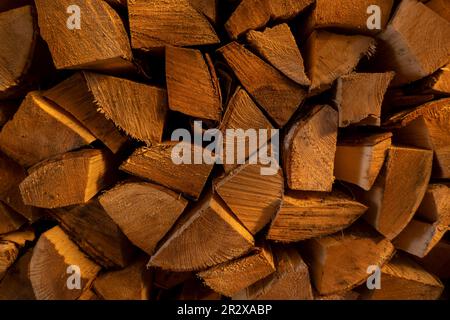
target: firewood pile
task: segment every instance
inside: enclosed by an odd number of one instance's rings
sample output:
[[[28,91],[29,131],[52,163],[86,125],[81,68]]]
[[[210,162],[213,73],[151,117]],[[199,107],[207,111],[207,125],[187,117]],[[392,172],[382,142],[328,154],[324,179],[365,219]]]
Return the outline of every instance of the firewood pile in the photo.
[[[425,299],[447,299],[450,271],[450,1],[443,0],[1,0],[0,15],[0,299],[129,300],[284,299],[288,300]]]

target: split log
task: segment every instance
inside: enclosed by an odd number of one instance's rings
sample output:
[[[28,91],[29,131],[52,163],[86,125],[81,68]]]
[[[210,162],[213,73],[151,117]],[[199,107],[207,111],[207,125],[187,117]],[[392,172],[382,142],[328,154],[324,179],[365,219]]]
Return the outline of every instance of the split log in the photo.
[[[0,241],[0,281],[2,280],[5,275],[7,270],[11,267],[18,257],[19,255],[19,249],[17,245],[15,243],[7,241]]]
[[[197,164],[193,165],[193,155],[190,159],[192,164],[175,164],[172,157],[176,146],[182,146],[183,156],[190,152],[203,154],[203,148],[196,145],[183,142],[179,145],[178,142],[168,142],[158,145],[147,147],[139,148],[121,165],[120,169],[131,174],[157,183],[184,194],[195,199],[198,199],[213,168],[213,164]],[[180,155],[176,152],[175,156]]]
[[[97,139],[74,118],[74,117],[58,107],[35,92],[31,92],[26,97],[11,121],[5,125],[0,134],[0,147],[4,153],[14,160],[23,167],[29,167],[49,158],[81,147],[89,144]]]
[[[106,145],[109,149],[115,153],[119,152],[126,142],[126,138],[116,127],[113,121],[109,120],[102,114],[98,110],[97,97],[93,95],[93,89],[89,87],[88,78],[95,76],[90,73],[83,72],[76,74],[52,88],[42,93],[45,97],[54,102],[76,118],[79,121],[94,135]]]
[[[268,245],[260,247],[256,247],[249,255],[232,261],[221,264],[200,273],[198,275],[204,282],[208,286],[215,291],[225,296],[231,297],[260,280],[265,278],[276,271],[271,249]]]
[[[27,227],[27,228],[10,233],[2,235],[0,235],[0,241],[4,241],[11,242],[15,244],[20,248],[26,247],[25,246],[30,243],[34,241],[36,236],[34,231],[32,227]]]
[[[126,268],[121,270],[107,272],[98,276],[93,283],[93,289],[100,298],[106,300],[149,300],[150,294],[151,276],[151,272],[146,269],[146,257],[144,254],[132,264]]]
[[[120,184],[100,196],[100,202],[107,213],[122,230],[129,239],[142,250],[150,255],[153,254],[158,243],[175,223],[187,206],[187,201],[178,194],[163,187],[151,183],[141,182],[126,182]]]
[[[233,42],[217,50],[224,58],[244,87],[248,92],[275,122],[280,127],[286,124],[306,97],[306,91],[299,85],[268,64],[236,42]]]
[[[266,28],[263,32],[253,31],[249,31],[246,37],[247,41],[257,52],[273,66],[280,71],[286,76],[300,85],[308,86],[312,83],[305,74],[303,58],[292,33],[288,25],[284,23],[271,28]]]
[[[418,91],[425,93],[441,95],[446,95],[446,96],[450,95],[450,64],[447,64],[432,75],[428,77],[421,81],[418,87]]]
[[[450,22],[450,9],[446,0],[431,0],[427,2],[426,5],[427,6],[444,18],[448,21]]]
[[[106,268],[126,267],[131,261],[135,253],[133,246],[120,229],[103,209],[96,198],[94,198],[86,204],[52,210],[51,215],[56,219],[63,230],[70,236],[72,240],[98,264]]]
[[[401,2],[390,22],[382,33],[378,36],[382,43],[376,59],[383,67],[383,69],[396,71],[396,75],[393,81],[393,85],[402,85],[425,77],[433,73],[448,62],[450,50],[450,22],[446,20],[433,11],[424,4],[415,0],[407,0]],[[424,44],[426,44],[426,50],[424,50]]]
[[[388,263],[381,269],[381,289],[375,290],[366,290],[361,294],[360,299],[365,300],[433,300],[438,299],[441,295],[444,287],[441,281],[421,267],[409,258],[398,254]]]
[[[312,300],[313,296],[308,268],[299,254],[296,249],[289,247],[284,248],[278,247],[274,247],[273,251],[276,262],[276,271],[264,279],[263,279],[246,289],[235,295],[232,299],[247,300]]]
[[[219,121],[221,117],[222,109],[221,93],[219,83],[211,60],[207,53],[204,57],[200,50],[179,48],[169,46],[165,48],[166,56],[166,79],[168,90],[170,109],[176,111],[195,117]]]
[[[339,127],[346,127],[353,124],[358,125],[363,125],[380,126],[381,122],[381,110],[383,99],[387,89],[395,74],[391,71],[386,73],[354,73],[340,77],[337,81],[336,92],[334,100],[337,106],[339,113]]]
[[[262,28],[271,20],[283,20],[293,18],[314,2],[313,0],[282,0],[278,1],[266,0],[242,0],[239,5],[225,24],[226,29],[231,38],[235,39],[248,31]]]
[[[305,64],[308,76],[311,80],[311,84],[310,91],[317,90],[321,91],[329,88],[336,79],[353,71],[362,57],[366,55],[371,55],[375,47],[375,40],[370,37],[359,35],[343,35],[332,33],[325,31],[318,30],[313,32],[309,37],[306,44],[306,55]]]
[[[32,59],[35,49],[38,31],[37,24],[35,20],[35,15],[31,6],[26,6],[1,13],[0,14],[0,36],[2,40],[2,49],[0,53],[0,59],[1,63],[0,70],[0,100],[10,96],[15,95],[21,84],[24,77],[27,73],[31,66]]]
[[[347,137],[338,141],[338,145],[336,151],[334,173],[337,179],[351,183],[356,185],[367,191],[371,189],[382,168],[391,145],[392,133],[382,133],[380,134],[373,134],[361,136],[355,136]]]
[[[71,21],[76,18],[77,11],[68,11],[74,3],[70,0],[53,1],[41,0],[35,0],[38,16],[39,28],[43,38],[48,44],[54,62],[57,69],[83,69],[100,70],[112,72],[120,72],[133,70],[131,49],[125,28],[117,12],[104,1],[95,1],[81,0],[76,3],[80,11],[80,27],[72,30],[68,26],[72,25],[76,28],[76,21]]]
[[[192,272],[172,272],[160,269],[161,268],[152,268],[153,272],[153,285],[158,288],[166,290],[169,290],[187,281],[192,278],[193,274]]]
[[[450,138],[450,128],[448,124],[450,121],[450,98],[447,98],[427,103],[415,109],[398,113],[390,118],[386,125],[387,127],[397,129],[394,133],[395,140],[399,143],[415,146],[421,148],[430,149],[434,151],[433,178],[450,178],[450,146],[448,142]]]
[[[271,240],[283,242],[296,242],[316,237],[328,235],[344,229],[349,226],[361,216],[367,209],[367,207],[358,202],[353,200],[344,194],[336,191],[329,194],[314,192],[310,192],[289,191],[284,195],[282,205],[272,222],[268,233],[267,238]]]
[[[24,217],[16,212],[7,205],[4,203],[0,201],[0,234],[4,234],[16,231],[24,225],[27,221]]]
[[[303,247],[304,253],[303,255],[310,268],[313,283],[315,287],[321,295],[328,295],[344,291],[350,290],[362,283],[368,278],[367,268],[372,265],[377,266],[381,268],[392,256],[395,250],[392,244],[377,233],[370,226],[360,223],[354,225],[342,233],[338,233],[330,236],[308,240]]]
[[[197,279],[191,278],[184,283],[181,290],[181,293],[174,298],[179,301],[185,301],[183,300],[192,301],[217,301],[222,299],[222,296],[218,293],[215,292],[206,286]]]
[[[334,180],[333,169],[334,171],[334,160],[336,149],[338,125],[338,114],[333,108],[327,105],[320,105],[312,108],[293,125],[289,130],[286,136],[283,144],[284,148],[283,163],[284,161],[284,170],[289,188],[296,190],[313,191],[331,191]]]
[[[257,164],[245,164],[234,170],[223,178],[215,181],[215,189],[219,195],[240,221],[252,234],[256,234],[266,226],[271,220],[281,205],[284,189],[284,178],[280,167],[275,175],[261,175],[261,170],[262,166]]]
[[[405,147],[397,147],[393,146],[389,150],[385,165],[370,191],[361,195],[361,199],[363,203],[367,204],[369,208],[364,217],[373,227],[387,238],[391,240],[395,238],[407,225],[411,221],[425,194],[431,174],[432,158],[432,151]],[[405,174],[405,172],[410,172],[415,174]]]
[[[420,259],[416,259],[425,269],[437,276],[441,279],[450,279],[450,242],[446,239],[442,239],[425,257]]]
[[[205,16],[199,12],[191,5],[190,0],[167,0],[157,1],[136,0],[128,2],[129,15],[131,34],[131,42],[133,48],[147,51],[153,51],[162,48],[167,45],[182,46],[189,46],[215,44],[221,42],[216,33]]]
[[[0,300],[35,300],[35,297],[28,274],[29,266],[32,254],[32,251],[30,250],[20,257],[13,266],[11,266],[0,283]]]
[[[190,4],[198,11],[202,13],[204,15],[214,24],[218,22],[219,17],[218,0],[189,0]]]
[[[43,162],[30,169],[29,176],[22,181],[19,187],[25,204],[50,209],[86,203],[111,182],[111,160],[109,154],[102,150],[87,149],[68,153]]]
[[[55,227],[41,235],[33,251],[29,268],[29,273],[30,279],[36,299],[41,300],[73,300],[78,298],[84,290],[88,289],[100,270],[100,267],[86,257],[80,250],[59,227]],[[70,275],[74,276],[77,268],[80,272],[80,289],[75,288],[70,289],[68,284],[76,284],[71,282]],[[73,267],[72,271],[69,267]]]
[[[187,214],[183,220],[166,238],[166,239],[157,251],[151,258],[149,264],[151,266],[173,271],[196,271],[204,269],[229,261],[245,254],[254,246],[254,240],[251,234],[234,218],[232,214],[216,195],[208,194],[193,208]]]

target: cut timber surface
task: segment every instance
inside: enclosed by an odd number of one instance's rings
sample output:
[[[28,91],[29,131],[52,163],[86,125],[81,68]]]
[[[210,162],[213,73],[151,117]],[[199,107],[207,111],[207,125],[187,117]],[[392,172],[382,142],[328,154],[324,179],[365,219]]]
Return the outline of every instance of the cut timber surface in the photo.
[[[339,127],[346,127],[352,124],[380,126],[381,122],[381,108],[384,96],[389,85],[395,74],[391,71],[386,73],[354,73],[340,77],[337,82],[335,101],[339,112]]]
[[[135,151],[121,166],[120,169],[131,174],[142,178],[147,179],[189,196],[195,199],[198,199],[213,168],[213,164],[194,164],[193,155],[191,158],[193,164],[174,164],[172,157],[172,153],[178,151],[174,149],[178,142],[169,142],[163,144],[140,148]],[[181,146],[189,152],[199,152],[203,154],[203,148],[196,145],[183,142]],[[180,154],[176,153],[177,157]]]
[[[282,200],[284,189],[284,181],[282,171],[280,167],[275,175],[261,175],[261,170],[262,166],[257,164],[245,164],[232,171],[229,175],[215,182],[215,189],[219,195],[242,223],[252,234],[256,234],[269,223],[280,206]]]
[[[220,86],[209,56],[203,56],[201,50],[180,48],[169,46],[166,49],[166,79],[169,97],[169,106],[171,110],[177,111],[191,116],[218,121],[221,117],[222,109]]]
[[[405,147],[397,147],[393,146],[389,150],[385,165],[370,191],[362,195],[363,202],[367,204],[369,208],[364,218],[381,233],[386,237],[391,240],[397,236],[406,226],[413,216],[420,204],[425,194],[431,174],[432,160],[432,151]]]
[[[84,150],[68,153],[52,159],[43,162],[30,169],[28,177],[20,183],[20,190],[25,204],[50,209],[85,203],[95,196],[98,192],[108,185],[111,178],[109,154],[104,151],[91,149]]]
[[[12,232],[17,230],[27,222],[27,220],[21,215],[16,212],[7,205],[0,201],[0,234],[4,234]]]
[[[233,42],[217,50],[224,58],[244,87],[248,92],[276,123],[279,126],[284,126],[288,121],[306,97],[306,91],[299,85],[285,76],[277,70],[252,53],[243,46],[236,42]]]
[[[195,271],[205,269],[234,259],[247,253],[254,245],[254,240],[251,234],[235,219],[231,213],[217,196],[207,194],[187,215],[183,221],[179,223],[178,227],[172,232],[154,255],[150,259],[149,265],[172,271]]]
[[[319,30],[312,33],[307,40],[306,49],[307,54],[305,63],[308,76],[311,80],[311,85],[310,90],[326,90],[336,79],[353,71],[362,57],[366,55],[370,55],[374,49],[375,41],[370,37],[358,35],[342,35]]]
[[[357,137],[353,136],[342,140],[338,142],[335,160],[334,172],[336,179],[355,184],[367,191],[371,189],[379,173],[382,168],[390,147],[392,134],[390,133],[384,133],[380,134],[372,134],[361,137]]]
[[[29,167],[48,158],[76,149],[89,144],[97,139],[71,115],[61,109],[53,103],[45,99],[36,92],[31,92],[26,97],[11,121],[4,126],[0,134],[0,147],[2,151],[21,165],[25,167]]]
[[[162,48],[167,45],[182,46],[206,45],[219,43],[220,41],[213,28],[206,17],[192,6],[189,0],[163,0],[159,1],[137,0],[129,0],[128,5],[131,34],[131,41],[133,49],[140,49],[149,51]]]
[[[123,231],[128,238],[138,247],[150,255],[153,254],[158,243],[174,224],[186,207],[188,202],[178,194],[166,188],[151,183],[141,182],[126,182],[120,184],[103,194],[100,198],[100,202],[108,214]]]
[[[92,282],[101,268],[86,257],[80,250],[59,227],[55,227],[41,235],[34,249],[29,268],[29,274],[34,293],[37,300],[72,300],[78,298],[84,290],[89,288]],[[69,277],[74,274],[74,269],[67,273],[69,266],[78,266],[81,278],[81,289],[76,289],[70,290],[66,284],[74,284],[70,281]]]
[[[276,271],[271,249],[268,245],[261,247],[257,247],[247,256],[228,262],[221,264],[198,274],[205,284],[215,291],[225,296],[231,297],[258,281],[268,276],[272,273]]]
[[[393,128],[397,129],[394,133],[397,142],[400,143],[433,150],[434,152],[433,178],[450,178],[450,125],[450,98],[447,98],[427,103],[415,109],[399,113],[390,118],[386,125]]]
[[[250,44],[259,54],[290,79],[301,85],[307,86],[311,83],[305,73],[303,59],[294,37],[288,25],[286,24],[281,24],[271,28],[266,28],[263,32],[251,31],[247,34],[247,40]]]
[[[374,300],[434,300],[439,298],[444,288],[440,280],[428,272],[409,258],[403,255],[398,254],[388,263],[381,269],[381,289],[377,290],[367,290],[361,295],[360,299],[367,300],[367,299]]]
[[[12,266],[18,257],[19,253],[19,249],[17,245],[13,242],[5,241],[0,240],[0,282],[4,275],[11,265]]]
[[[25,6],[20,8],[0,13],[0,37],[2,40],[2,49],[0,52],[0,98],[5,98],[15,93],[16,89],[21,83],[24,76],[30,68],[34,52],[37,35],[37,24],[35,21],[33,10],[31,6]]]
[[[265,26],[270,20],[281,20],[293,18],[315,1],[311,0],[243,0],[236,9],[226,23],[225,27],[229,35],[234,39],[238,38],[241,35],[250,30],[260,29],[260,28]]]
[[[406,0],[401,2],[385,31],[380,34],[379,38],[382,42],[378,58],[384,69],[396,71],[396,76],[393,82],[396,85],[402,85],[425,77],[433,73],[448,62],[450,51],[450,22],[446,20],[433,11],[424,4],[414,0]]]
[[[308,113],[298,120],[288,132],[283,144],[284,152],[284,170],[289,188],[296,190],[313,191],[331,191],[334,180],[333,169],[334,171],[334,159],[336,150],[338,123],[338,114],[333,108],[327,105],[320,105],[312,108]]]
[[[100,265],[106,268],[111,268],[124,267],[128,265],[134,253],[134,249],[130,242],[119,228],[103,209],[95,198],[87,203],[82,205],[56,209],[51,211],[52,216],[58,221],[60,226],[70,235],[71,239]]]
[[[421,81],[420,86],[420,91],[435,94],[450,95],[450,64],[447,64],[429,77]]]
[[[54,102],[76,118],[95,136],[100,140],[112,151],[116,153],[121,149],[126,142],[126,138],[116,127],[113,121],[107,119],[104,114],[98,111],[99,107],[96,101],[101,97],[94,96],[93,91],[98,92],[98,88],[90,88],[89,83],[95,83],[95,75],[91,73],[81,72],[74,75],[43,93],[45,97]],[[104,108],[109,111],[110,106]],[[123,104],[119,106],[123,109]]]
[[[310,267],[311,274],[314,285],[321,295],[328,295],[352,289],[365,281],[368,276],[367,271],[368,266],[375,265],[381,267],[390,259],[394,252],[394,248],[391,243],[373,230],[370,226],[363,224],[358,224],[351,227],[342,233],[339,233],[326,237],[312,239],[307,241],[303,248],[305,252],[304,257]]]
[[[190,4],[198,11],[202,13],[204,15],[213,23],[217,23],[219,13],[218,6],[218,1],[220,0],[189,0]]]
[[[111,71],[122,71],[132,69],[132,53],[125,28],[118,14],[105,1],[98,1],[80,0],[75,3],[80,9],[80,29],[69,30],[68,26],[70,14],[67,13],[69,6],[74,5],[72,0],[51,1],[45,0],[36,0],[35,2],[38,14],[40,33],[48,45],[55,65],[59,69],[89,69]]]
[[[150,286],[151,282],[150,273],[146,268],[147,257],[143,255],[132,264],[126,268],[121,270],[107,272],[98,276],[93,283],[93,289],[100,298],[106,300],[149,300],[150,292]]]
[[[425,257],[421,259],[417,259],[418,262],[425,267],[425,269],[442,279],[450,279],[450,243],[447,239],[442,239]]]
[[[367,207],[358,202],[353,200],[341,192],[334,192],[329,194],[314,192],[310,192],[289,191],[284,195],[282,206],[273,220],[268,233],[267,238],[271,240],[283,242],[296,242],[312,238],[331,234],[344,229],[350,225],[360,217],[367,209]]]
[[[450,22],[450,8],[448,5],[447,0],[431,0],[426,3],[427,6],[440,15],[448,21]]]
[[[12,265],[6,273],[4,277],[0,282],[0,300],[35,300],[35,296],[32,288],[28,273],[29,265],[32,254],[32,251],[30,250],[23,255],[18,259],[14,265]]]
[[[289,247],[284,248],[278,247],[274,247],[273,252],[276,263],[276,271],[266,278],[261,280],[248,288],[235,295],[232,299],[247,300],[312,300],[313,296],[308,268],[299,254],[296,249]]]

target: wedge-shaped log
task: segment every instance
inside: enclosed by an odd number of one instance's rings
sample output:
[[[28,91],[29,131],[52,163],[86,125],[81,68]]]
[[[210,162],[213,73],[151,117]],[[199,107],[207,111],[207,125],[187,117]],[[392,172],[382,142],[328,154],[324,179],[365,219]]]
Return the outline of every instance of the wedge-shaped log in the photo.
[[[19,248],[15,243],[7,241],[0,241],[0,281],[2,280],[5,275],[7,270],[11,267],[18,257],[19,255]]]
[[[319,30],[312,33],[309,37],[306,44],[306,67],[307,73],[311,81],[311,85],[310,90],[323,90],[328,89],[335,80],[344,75],[348,74],[353,71],[362,57],[370,54],[374,50],[375,42],[373,38],[367,36],[357,35],[342,35]]]
[[[150,183],[142,182],[126,182],[117,185],[112,189],[103,194],[100,198],[100,202],[108,214],[117,224],[134,244],[150,255],[153,254],[158,243],[174,224],[186,207],[188,202],[178,194],[161,186]]]
[[[255,164],[244,164],[233,171],[222,179],[218,179],[215,183],[215,189],[219,195],[242,223],[252,234],[255,234],[265,227],[271,220],[281,205],[284,189],[284,180],[281,167],[275,175],[261,175],[261,165]]]
[[[336,152],[335,161],[334,172],[336,179],[355,184],[367,191],[371,189],[382,168],[391,145],[392,133],[384,133],[380,134],[372,134],[360,136],[352,136],[341,139],[338,143]]]
[[[28,221],[24,217],[16,212],[11,208],[0,200],[0,234],[4,234],[16,231]]]
[[[38,14],[40,33],[48,45],[56,67],[60,69],[85,69],[102,70],[112,72],[119,72],[132,69],[132,54],[126,31],[122,21],[117,12],[104,1],[98,1],[80,0],[75,4],[70,0],[53,1],[43,0],[35,1]],[[77,19],[80,19],[80,24],[78,29]],[[79,8],[72,7],[74,4]]]
[[[450,95],[450,63],[441,68],[432,75],[420,81],[420,85],[418,87],[418,92],[434,94],[441,95],[446,95],[446,96]]]
[[[167,237],[155,254],[150,259],[149,265],[172,271],[195,271],[205,269],[237,258],[247,253],[254,245],[254,240],[251,234],[237,221],[229,210],[217,196],[208,194],[196,205]]]
[[[163,0],[159,1],[135,0],[128,3],[132,48],[150,51],[162,48],[167,45],[182,46],[207,45],[219,43],[220,41],[213,28],[205,16],[194,8],[191,4],[189,0]]]
[[[284,23],[271,28],[266,28],[263,32],[253,31],[249,31],[246,37],[249,43],[259,54],[290,79],[301,85],[309,86],[311,83],[305,73],[303,59],[294,37],[288,25]]]
[[[366,192],[361,196],[363,203],[367,204],[369,208],[364,217],[374,228],[390,240],[394,239],[406,226],[412,219],[424,196],[431,176],[432,158],[432,152],[428,150],[418,149],[406,147],[398,147],[392,146],[389,151],[384,167],[370,191]],[[405,172],[412,172],[415,174],[405,174]]]
[[[199,273],[198,275],[204,282],[208,286],[215,291],[225,296],[231,297],[260,280],[261,280],[276,271],[271,248],[267,245],[256,247],[251,253],[244,257],[228,262],[219,265]]]
[[[108,153],[102,150],[87,149],[73,152],[71,152],[45,161],[31,168],[29,172],[29,176],[20,183],[20,191],[25,204],[51,209],[86,203],[111,182],[111,160]]]
[[[214,24],[218,22],[219,17],[219,7],[218,9],[219,0],[189,0],[190,3],[196,10],[200,12],[204,15]]]
[[[198,118],[214,120],[218,121],[221,117],[222,109],[220,86],[211,60],[208,55],[203,56],[201,50],[180,48],[169,46],[166,49],[166,79],[168,90],[170,109],[176,111]]]
[[[407,0],[401,2],[394,15],[384,31],[378,36],[382,43],[379,52],[377,59],[384,69],[396,71],[396,76],[392,83],[399,86],[428,76],[447,63],[450,51],[450,22],[445,19],[422,3],[415,0]]]
[[[24,167],[29,167],[48,158],[76,149],[89,144],[96,140],[96,139],[80,122],[71,115],[51,102],[42,97],[36,92],[31,92],[26,97],[11,121],[4,126],[0,134],[0,147],[2,151],[18,163]]]
[[[399,113],[390,118],[386,125],[398,130],[394,132],[397,142],[422,148],[434,150],[433,178],[450,178],[450,145],[448,142],[450,139],[450,128],[448,124],[450,121],[450,98],[446,98],[427,103],[412,110]]]
[[[306,97],[306,92],[302,87],[262,60],[237,42],[233,42],[217,50],[224,58],[244,87],[248,92],[267,113],[278,126],[284,126],[289,120]]]
[[[334,160],[336,149],[338,125],[338,114],[333,108],[327,105],[320,105],[312,108],[307,113],[300,117],[296,123],[290,128],[286,136],[283,144],[284,152],[283,158],[284,170],[289,188],[294,190],[315,191],[331,191],[334,180]]]
[[[28,273],[29,265],[31,259],[32,253],[31,249],[29,251],[22,255],[9,269],[6,273],[3,279],[0,283],[0,300],[35,300],[35,296],[32,288]]]
[[[296,249],[289,247],[274,247],[273,252],[276,263],[276,271],[264,279],[259,281],[253,285],[235,295],[232,299],[247,300],[312,300],[313,296],[308,268],[300,255]]]
[[[173,150],[177,145],[187,152],[204,154],[202,147],[184,142],[180,144],[173,142],[168,142],[158,145],[147,147],[139,148],[121,165],[120,169],[134,175],[157,183],[184,194],[195,199],[198,199],[210,174],[213,167],[213,164],[194,164],[194,157],[191,156],[192,164],[176,164],[173,160],[173,152],[176,156],[180,155]]]
[[[312,238],[331,234],[344,229],[350,225],[366,211],[367,207],[342,193],[337,191],[329,194],[314,192],[287,191],[283,198],[283,202],[280,209],[273,220],[267,236],[268,239],[283,242],[296,242]]]
[[[310,267],[313,284],[321,295],[328,295],[352,289],[363,282],[368,278],[367,269],[369,266],[374,265],[381,268],[392,256],[395,250],[392,244],[376,232],[369,226],[362,223],[354,225],[342,233],[338,233],[330,236],[308,240],[304,245],[304,257]]]
[[[29,274],[34,293],[37,300],[74,300],[78,298],[84,290],[88,289],[100,270],[100,266],[91,261],[70,239],[68,235],[59,227],[57,226],[42,234],[35,246],[29,267]],[[76,289],[70,290],[67,284],[70,283],[68,277],[78,271],[79,272],[81,289]],[[70,268],[72,266],[78,266],[79,270]],[[68,269],[71,273],[67,273]]]

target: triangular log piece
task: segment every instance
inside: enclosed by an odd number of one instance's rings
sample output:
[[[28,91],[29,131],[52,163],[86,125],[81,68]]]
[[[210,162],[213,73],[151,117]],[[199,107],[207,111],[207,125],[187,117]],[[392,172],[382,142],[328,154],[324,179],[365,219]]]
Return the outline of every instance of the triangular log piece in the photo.
[[[342,139],[338,142],[335,159],[335,163],[334,172],[336,179],[351,183],[356,185],[367,191],[371,189],[379,173],[382,168],[390,147],[391,147],[391,133],[375,134],[365,135],[361,137],[357,136],[353,136]]]
[[[336,79],[353,71],[362,57],[366,55],[370,55],[375,46],[375,40],[370,37],[359,35],[342,35],[319,30],[312,33],[307,40],[305,64],[308,76],[311,80],[311,85],[310,90],[324,90],[329,88]]]
[[[139,49],[149,51],[162,48],[167,45],[182,46],[207,45],[219,43],[220,41],[213,28],[206,17],[192,6],[189,0],[165,0],[157,1],[135,0],[128,2],[129,15],[131,34],[131,41],[133,49]]]
[[[272,273],[276,271],[271,249],[268,245],[263,245],[265,246],[255,248],[249,255],[214,267],[198,274],[204,283],[216,292],[217,292],[225,296],[231,297],[260,280],[267,277]]]
[[[2,280],[5,275],[7,270],[11,267],[18,257],[19,255],[19,248],[15,243],[7,241],[0,240],[0,281]]]
[[[35,296],[32,288],[28,273],[29,266],[32,254],[31,249],[18,259],[15,264],[11,266],[0,283],[0,300],[35,300]]]
[[[432,152],[428,150],[392,146],[389,150],[387,158],[384,167],[377,178],[371,190],[362,194],[361,199],[363,203],[367,204],[369,208],[364,217],[374,228],[390,240],[394,239],[406,226],[412,219],[424,196],[427,189],[431,174],[432,160]],[[414,174],[405,174],[407,172]]]
[[[337,141],[338,121],[338,113],[331,107],[327,105],[320,105],[312,108],[293,125],[289,130],[286,136],[283,144],[284,152],[283,158],[284,166],[284,170],[289,188],[296,190],[313,191],[331,191],[334,180],[334,161]]]
[[[79,16],[77,16],[77,10],[73,9],[71,17],[67,12],[74,4],[72,0],[51,1],[45,0],[36,0],[35,2],[38,14],[40,31],[42,36],[47,43],[57,69],[83,69],[102,70],[112,72],[128,71],[133,69],[132,54],[127,34],[123,23],[117,12],[104,1],[97,1],[81,0],[76,3],[79,9]],[[76,18],[80,19],[79,30],[78,28]]]
[[[27,227],[17,231],[8,234],[0,235],[0,241],[5,241],[14,243],[20,248],[22,248],[26,246],[29,242],[33,242],[34,241],[36,236],[34,231],[32,227]]]
[[[222,105],[220,87],[214,68],[209,57],[205,57],[200,50],[173,47],[168,45],[165,50],[166,54],[166,80],[167,84],[170,109],[176,111],[198,118],[219,121],[222,113]]]
[[[229,210],[217,196],[208,194],[188,213],[183,221],[171,232],[155,254],[150,259],[149,265],[167,270],[176,271],[197,271],[211,267],[237,258],[245,254],[251,250],[254,245],[254,240],[251,234],[237,221]]]
[[[442,239],[425,257],[420,259],[416,259],[425,269],[442,279],[446,280],[450,279],[450,242],[446,239]]]
[[[283,242],[296,242],[316,237],[328,235],[344,229],[350,225],[360,217],[367,209],[367,207],[342,193],[336,191],[330,194],[315,192],[287,191],[283,198],[283,202],[280,209],[273,220],[268,233],[267,238],[271,240]]]
[[[37,300],[73,300],[78,298],[84,290],[88,289],[100,270],[100,266],[88,259],[63,231],[60,227],[55,227],[41,235],[33,250],[33,254],[30,262],[29,271],[30,280]],[[79,289],[75,288],[78,284],[75,279],[77,275],[80,277]],[[73,276],[73,281],[69,277]]]
[[[450,95],[450,63],[441,68],[432,75],[424,79],[419,82],[418,91],[422,93],[426,93],[442,95],[446,95],[446,96]]]
[[[243,46],[235,41],[217,50],[224,58],[244,87],[248,92],[275,122],[280,127],[286,124],[301,104],[306,97],[306,91],[299,85],[285,76],[280,72],[249,51]]]
[[[29,172],[29,176],[20,183],[20,190],[25,204],[50,209],[86,203],[113,180],[111,173],[111,162],[110,155],[106,152],[101,150],[87,149],[78,151],[71,152],[43,162],[31,168]]]
[[[219,0],[189,0],[190,3],[196,10],[204,15],[214,24],[218,22],[219,8],[218,9]]]
[[[100,202],[107,213],[117,224],[131,241],[142,250],[150,255],[153,254],[158,243],[174,224],[187,206],[188,202],[178,194],[164,187],[150,183],[142,182],[126,182],[118,185],[100,196]]]
[[[26,223],[28,222],[24,217],[16,212],[11,208],[0,200],[0,234],[4,234],[16,231]]]
[[[196,145],[183,142],[179,144],[174,142],[168,142],[158,145],[147,147],[139,148],[121,165],[120,169],[131,174],[157,183],[193,198],[198,199],[213,168],[213,164],[194,164],[195,153],[203,155],[203,148]],[[180,164],[175,164],[173,158],[173,153],[175,153],[175,158],[190,156],[191,164],[184,163]],[[183,155],[181,156],[181,151],[183,151]]]
[[[271,28],[266,28],[263,32],[253,31],[249,31],[246,37],[250,45],[265,59],[273,66],[289,78],[300,85],[309,86],[311,83],[305,73],[303,59],[294,37],[288,25],[284,23]]]
[[[370,276],[367,273],[367,268],[372,265],[377,266],[381,268],[392,256],[395,250],[392,244],[376,232],[369,226],[362,223],[354,225],[342,233],[338,233],[330,236],[308,240],[303,246],[304,253],[303,255],[310,268],[313,282],[315,287],[321,295],[329,295],[352,289],[365,281]]]
[[[89,144],[97,139],[76,119],[73,116],[41,96],[36,92],[31,92],[26,97],[11,121],[4,126],[0,134],[0,147],[2,151],[18,163],[24,167],[29,167],[48,158],[76,149]],[[57,132],[57,138],[54,137]]]

